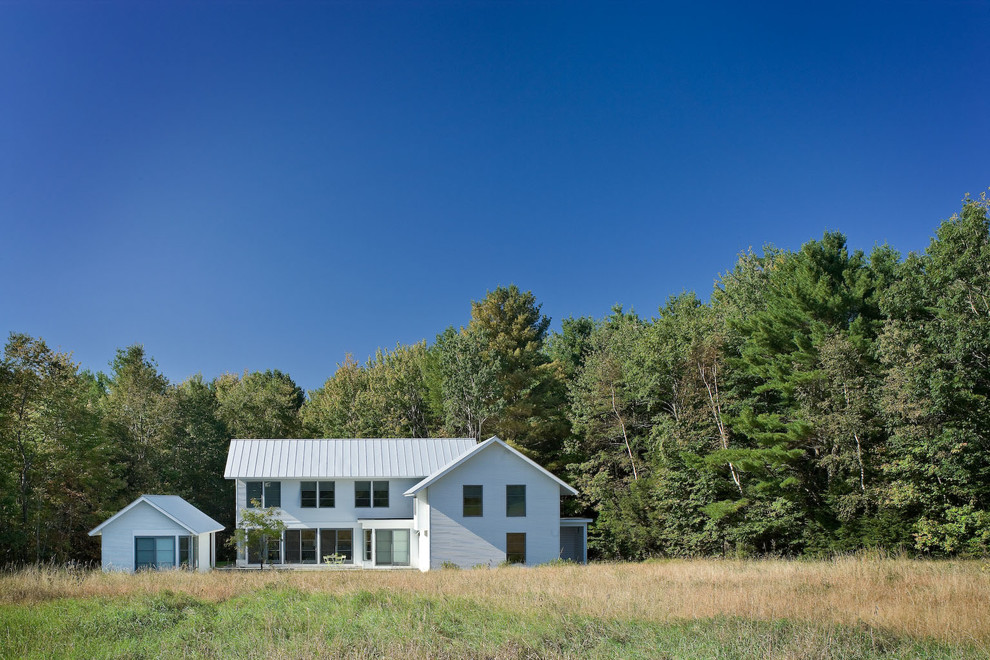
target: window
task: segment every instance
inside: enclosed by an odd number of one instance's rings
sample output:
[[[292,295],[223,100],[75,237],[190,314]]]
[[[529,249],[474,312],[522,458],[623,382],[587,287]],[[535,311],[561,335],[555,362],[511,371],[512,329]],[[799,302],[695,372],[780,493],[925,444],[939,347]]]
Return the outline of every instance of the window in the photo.
[[[324,508],[331,508],[335,507],[335,482],[330,481],[328,482],[319,482],[319,507]]]
[[[388,481],[357,481],[355,484],[355,508],[380,507],[389,507],[389,490]]]
[[[135,537],[135,570],[170,568],[175,566],[175,537],[169,536],[161,537]]]
[[[300,530],[286,530],[285,535],[285,559],[286,563],[303,563],[313,564],[317,563],[317,530],[313,529],[304,529]]]
[[[364,562],[371,562],[372,558],[372,530],[365,530],[364,533]]]
[[[373,507],[389,507],[389,489],[387,481],[375,481],[373,484]]]
[[[317,505],[317,482],[313,481],[302,481],[300,488],[300,504],[301,508],[315,508]]]
[[[331,508],[335,506],[335,482],[330,481],[328,482],[304,481],[301,484],[301,493],[300,506],[303,508],[314,508],[318,506],[321,508]]]
[[[366,508],[371,506],[371,481],[357,481],[355,484],[355,508]]]
[[[251,481],[246,483],[246,504],[247,508],[255,508],[254,500],[260,503],[261,507],[281,507],[281,483],[278,481]]]
[[[506,561],[510,563],[526,563],[526,533],[506,533]]]
[[[321,560],[332,555],[338,555],[343,556],[343,563],[353,563],[353,531],[350,529],[320,529],[320,548]]]
[[[258,538],[254,542],[249,544],[247,548],[247,554],[248,562],[253,564],[262,562],[262,553],[263,549],[267,548],[267,553],[265,556],[265,563],[280,563],[282,559],[281,553],[282,539],[276,536],[265,539]]]
[[[506,517],[526,517],[526,485],[506,485]]]
[[[463,517],[481,517],[483,514],[483,487],[480,485],[463,485]]]
[[[248,508],[254,508],[257,506],[263,506],[263,482],[246,482],[246,502]]]
[[[409,541],[410,537],[409,530],[392,530],[378,529],[375,534],[375,565],[387,565],[404,566],[410,564],[410,556]]]
[[[193,565],[193,553],[194,537],[188,536],[181,536],[179,539],[179,567],[189,567]]]

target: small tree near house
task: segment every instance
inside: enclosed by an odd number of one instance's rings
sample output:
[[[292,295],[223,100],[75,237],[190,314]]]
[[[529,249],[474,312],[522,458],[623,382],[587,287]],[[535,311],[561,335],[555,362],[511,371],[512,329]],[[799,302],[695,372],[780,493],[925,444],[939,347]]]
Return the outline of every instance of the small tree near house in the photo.
[[[247,553],[248,548],[256,546],[260,548],[261,569],[263,570],[268,556],[270,541],[280,541],[282,533],[287,527],[278,514],[278,507],[263,508],[257,499],[251,499],[252,508],[242,509],[240,515],[240,523],[233,536],[227,541],[228,545],[238,551],[243,547]]]

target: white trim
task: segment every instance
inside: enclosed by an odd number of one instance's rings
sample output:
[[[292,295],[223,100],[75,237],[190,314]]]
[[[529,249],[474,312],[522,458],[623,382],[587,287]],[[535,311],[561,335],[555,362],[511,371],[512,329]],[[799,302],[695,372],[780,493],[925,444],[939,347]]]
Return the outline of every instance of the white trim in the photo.
[[[477,445],[426,478],[405,492],[404,496],[413,496],[419,491],[435,482],[486,448],[494,444],[499,445],[524,461],[557,483],[565,494],[572,495],[577,495],[578,491],[520,452],[508,445],[495,435],[487,440]]]

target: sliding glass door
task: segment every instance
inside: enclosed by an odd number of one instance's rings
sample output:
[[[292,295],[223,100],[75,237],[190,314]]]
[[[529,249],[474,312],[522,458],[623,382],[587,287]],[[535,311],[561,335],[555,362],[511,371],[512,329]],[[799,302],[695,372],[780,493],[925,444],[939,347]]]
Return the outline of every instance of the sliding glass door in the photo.
[[[175,551],[175,537],[169,536],[159,537],[135,537],[135,570],[151,569],[174,568],[176,564]]]
[[[408,566],[410,562],[410,537],[409,530],[395,530],[377,529],[375,533],[376,546],[375,550],[375,564],[381,566],[391,565],[396,566]]]

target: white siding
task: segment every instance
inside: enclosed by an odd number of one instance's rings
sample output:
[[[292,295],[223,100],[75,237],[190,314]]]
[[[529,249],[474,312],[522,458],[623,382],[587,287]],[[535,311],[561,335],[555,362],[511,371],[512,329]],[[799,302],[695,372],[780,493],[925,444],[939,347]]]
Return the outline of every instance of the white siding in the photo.
[[[428,494],[431,511],[429,527],[429,566],[438,569],[443,562],[451,562],[464,568],[480,564],[496,565],[505,560],[506,533],[526,533],[526,563],[532,565],[546,562],[559,557],[560,486],[546,475],[497,444],[493,444],[425,489]],[[526,517],[506,517],[506,485],[526,484]],[[463,518],[463,485],[483,485],[483,516]]]
[[[134,536],[185,536],[190,535],[189,531],[180,526],[145,502],[141,502],[103,528],[101,534],[102,564],[103,570],[133,572],[135,563],[134,558]]]
[[[418,478],[390,479],[326,479],[322,481],[335,481],[335,506],[331,508],[304,508],[300,506],[302,481],[320,481],[315,479],[299,480],[265,480],[281,482],[281,517],[290,528],[310,528],[318,526],[330,526],[329,523],[356,522],[358,518],[386,518],[390,519],[413,518],[413,498],[405,497],[403,493],[418,482]],[[389,507],[355,507],[355,481],[389,481]],[[238,516],[246,506],[246,480],[236,480],[236,512]]]
[[[421,478],[379,479],[322,479],[335,482],[335,506],[328,508],[301,508],[301,481],[321,481],[316,479],[294,480],[265,480],[281,482],[281,518],[286,524],[288,529],[351,529],[353,533],[353,545],[355,564],[363,564],[363,528],[357,519],[407,519],[411,529],[414,511],[412,498],[403,496],[404,491],[416,484]],[[355,507],[355,481],[389,481],[389,507]],[[236,480],[236,512],[239,526],[241,512],[246,506],[246,480]],[[238,564],[242,565],[247,562],[243,551],[238,554]],[[412,557],[419,557],[419,547],[411,549]],[[415,545],[416,537],[413,532],[410,543]],[[319,555],[325,554],[321,547]]]

